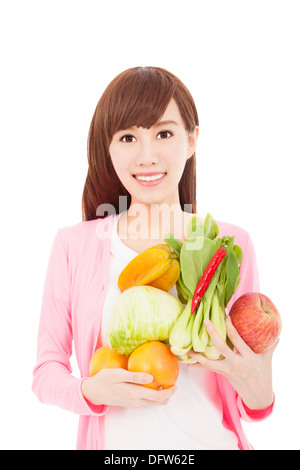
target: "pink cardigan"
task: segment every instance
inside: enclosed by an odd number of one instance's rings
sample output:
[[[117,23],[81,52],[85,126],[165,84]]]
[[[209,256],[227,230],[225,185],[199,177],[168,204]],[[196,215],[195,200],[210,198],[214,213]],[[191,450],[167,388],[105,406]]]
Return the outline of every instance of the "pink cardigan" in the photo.
[[[110,215],[104,219],[82,222],[75,225],[58,229],[54,239],[48,264],[44,288],[38,336],[37,353],[37,362],[33,371],[32,389],[41,402],[63,408],[80,415],[77,442],[77,450],[103,449],[103,417],[109,410],[109,406],[105,405],[94,406],[83,397],[81,390],[81,383],[88,375],[89,361],[96,347],[101,321],[101,316],[107,287],[110,249],[110,236],[115,215]],[[216,381],[223,403],[223,424],[237,435],[240,449],[246,450],[253,449],[242,429],[241,418],[247,421],[256,421],[264,418],[271,413],[274,403],[267,409],[258,411],[247,409],[240,398],[225,377],[211,372],[211,380]],[[227,223],[217,222],[221,235],[235,236],[235,243],[242,248],[244,257],[241,269],[241,281],[235,294],[228,305],[228,310],[235,299],[245,292],[260,290],[254,248],[248,233],[239,227]],[[73,377],[70,362],[73,341],[81,378]]]

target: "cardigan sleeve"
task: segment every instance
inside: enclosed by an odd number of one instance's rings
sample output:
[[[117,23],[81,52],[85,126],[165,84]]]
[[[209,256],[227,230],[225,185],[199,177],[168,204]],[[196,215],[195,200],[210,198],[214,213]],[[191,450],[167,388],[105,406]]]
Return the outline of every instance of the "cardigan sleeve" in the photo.
[[[50,405],[54,405],[78,414],[98,416],[106,413],[108,407],[104,405],[94,406],[84,399],[81,390],[81,384],[84,378],[77,378],[71,375],[72,371],[70,361],[73,337],[71,315],[69,263],[68,257],[61,233],[61,229],[59,229],[54,239],[47,268],[39,324],[37,346],[37,361],[33,371],[32,389],[40,401]]]
[[[248,235],[247,243],[244,250],[243,259],[240,271],[241,280],[235,293],[229,303],[227,309],[228,313],[235,300],[245,293],[250,292],[259,292],[260,288],[258,267],[254,245],[250,236]],[[271,414],[274,406],[275,399],[275,395],[274,395],[272,404],[264,410],[251,410],[244,404],[240,396],[236,392],[236,402],[241,418],[246,421],[256,421],[264,419]]]

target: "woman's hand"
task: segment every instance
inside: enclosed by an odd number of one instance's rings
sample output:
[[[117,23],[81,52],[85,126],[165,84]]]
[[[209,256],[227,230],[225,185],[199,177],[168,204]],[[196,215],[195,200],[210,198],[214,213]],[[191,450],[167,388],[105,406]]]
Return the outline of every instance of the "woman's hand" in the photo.
[[[103,369],[94,376],[83,380],[81,388],[84,397],[94,405],[100,405],[122,406],[135,408],[143,406],[156,405],[166,405],[176,389],[176,385],[167,389],[157,391],[143,386],[143,384],[148,384],[152,382],[153,378],[150,374],[146,374],[141,372],[133,372],[119,368],[114,369]]]
[[[221,374],[226,377],[242,399],[244,403],[248,408],[257,410],[266,408],[272,404],[274,396],[272,388],[272,356],[279,340],[268,350],[260,354],[256,354],[252,350],[243,340],[234,327],[229,316],[227,314],[226,321],[227,334],[237,352],[232,351],[226,343],[218,334],[210,321],[205,321],[205,326],[207,331],[219,352],[224,356],[224,359],[213,361],[206,358],[202,355],[191,350],[188,354],[199,363],[189,366],[202,367]]]

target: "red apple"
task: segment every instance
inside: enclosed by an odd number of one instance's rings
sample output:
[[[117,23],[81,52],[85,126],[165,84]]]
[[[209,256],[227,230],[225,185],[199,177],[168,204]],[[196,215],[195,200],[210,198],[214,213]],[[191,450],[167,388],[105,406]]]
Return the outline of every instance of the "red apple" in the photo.
[[[248,346],[256,353],[261,353],[269,348],[274,344],[280,333],[282,324],[280,315],[277,309],[270,299],[266,295],[255,292],[251,292],[243,295],[236,300],[232,306],[229,314],[232,322],[239,334]]]

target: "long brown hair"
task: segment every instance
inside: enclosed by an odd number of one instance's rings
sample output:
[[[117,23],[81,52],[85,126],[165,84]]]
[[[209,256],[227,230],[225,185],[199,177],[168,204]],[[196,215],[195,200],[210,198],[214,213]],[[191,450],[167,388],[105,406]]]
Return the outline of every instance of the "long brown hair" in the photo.
[[[124,71],[114,78],[104,91],[96,107],[90,126],[87,145],[88,163],[88,170],[82,197],[82,221],[97,219],[97,207],[102,204],[110,204],[114,207],[115,213],[119,213],[119,196],[127,196],[127,210],[131,202],[131,196],[119,180],[112,163],[109,148],[113,135],[120,130],[135,126],[149,129],[162,117],[171,99],[174,98],[178,107],[187,131],[191,132],[199,125],[197,111],[193,98],[184,84],[174,75],[165,69],[157,67],[135,67]],[[185,210],[184,204],[192,205],[192,213],[196,213],[196,157],[195,153],[187,161],[179,185],[179,194],[181,209]]]

